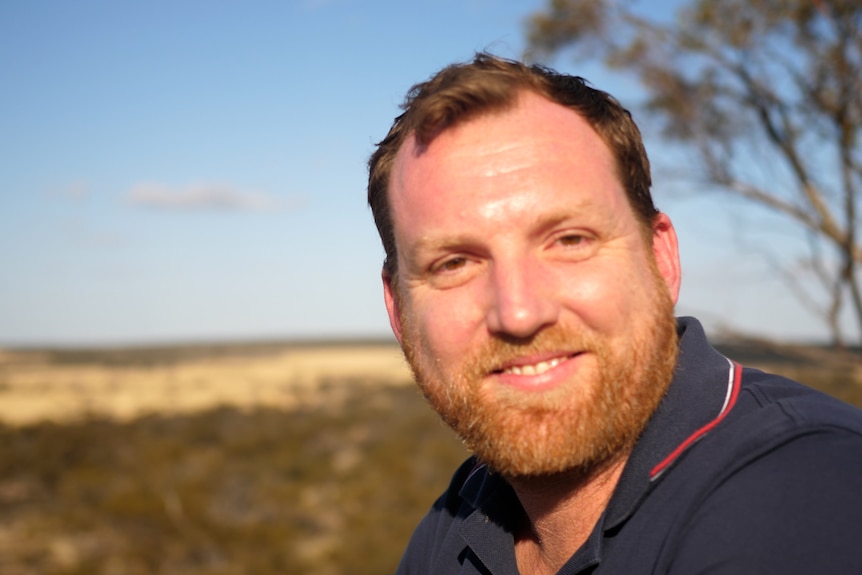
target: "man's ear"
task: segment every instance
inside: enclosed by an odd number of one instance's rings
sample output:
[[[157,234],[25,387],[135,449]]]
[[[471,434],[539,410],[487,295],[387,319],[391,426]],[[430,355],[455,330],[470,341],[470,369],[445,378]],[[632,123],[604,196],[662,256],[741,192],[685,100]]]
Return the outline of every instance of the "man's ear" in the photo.
[[[384,290],[384,297],[391,328],[397,340],[401,343],[402,339],[402,331],[400,303],[400,298],[396,292],[397,288],[397,280],[386,271],[382,271],[382,278]]]
[[[681,268],[679,256],[678,239],[670,218],[665,213],[660,213],[652,222],[652,246],[653,254],[659,273],[663,277],[668,288],[669,294],[674,304],[678,301],[681,279]]]

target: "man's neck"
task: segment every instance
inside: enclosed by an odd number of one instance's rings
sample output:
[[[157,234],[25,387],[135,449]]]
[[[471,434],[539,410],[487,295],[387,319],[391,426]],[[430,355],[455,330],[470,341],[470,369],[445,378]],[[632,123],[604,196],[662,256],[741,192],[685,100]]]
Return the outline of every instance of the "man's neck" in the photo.
[[[566,472],[552,476],[507,478],[517,495],[526,514],[525,521],[515,538],[515,549],[519,572],[523,575],[554,575],[587,540],[608,504],[627,460],[626,454],[587,474],[580,471]]]

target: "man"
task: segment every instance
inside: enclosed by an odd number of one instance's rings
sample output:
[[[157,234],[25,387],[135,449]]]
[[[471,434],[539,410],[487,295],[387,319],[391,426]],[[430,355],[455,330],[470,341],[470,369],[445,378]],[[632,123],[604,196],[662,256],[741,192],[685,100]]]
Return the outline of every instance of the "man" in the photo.
[[[582,80],[480,53],[472,63],[450,66],[410,91],[404,109],[369,161],[369,200],[386,253],[383,275],[385,301],[393,330],[427,399],[475,455],[456,472],[451,484],[415,531],[398,571],[405,574],[746,573],[862,573],[862,413],[792,382],[735,365],[710,347],[697,320],[673,317],[680,281],[677,239],[670,219],[652,205],[648,162],[638,130],[627,111],[608,95],[587,86]]]

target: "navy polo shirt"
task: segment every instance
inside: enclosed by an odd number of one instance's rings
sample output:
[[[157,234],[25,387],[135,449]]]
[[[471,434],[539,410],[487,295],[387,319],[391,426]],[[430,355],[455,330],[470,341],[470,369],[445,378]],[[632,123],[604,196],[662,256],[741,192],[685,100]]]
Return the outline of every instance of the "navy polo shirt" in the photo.
[[[862,574],[862,411],[784,378],[744,368],[722,356],[708,344],[700,323],[690,317],[679,319],[680,355],[671,387],[634,448],[606,510],[587,541],[562,568],[559,574],[750,574]],[[514,492],[505,481],[471,458],[456,472],[449,487],[417,527],[396,573],[433,575],[468,574],[518,575],[511,527],[524,513]]]

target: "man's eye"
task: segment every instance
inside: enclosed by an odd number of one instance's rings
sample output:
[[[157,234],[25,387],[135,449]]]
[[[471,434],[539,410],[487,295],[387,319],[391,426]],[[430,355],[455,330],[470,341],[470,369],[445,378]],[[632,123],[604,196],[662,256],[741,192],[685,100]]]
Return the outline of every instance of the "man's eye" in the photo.
[[[586,238],[582,235],[570,234],[572,235],[561,236],[558,240],[562,245],[569,246],[577,246],[585,242]]]
[[[434,268],[436,272],[449,272],[457,270],[465,266],[466,264],[466,258],[462,257],[457,257],[446,260]]]

